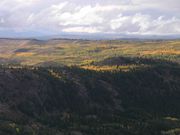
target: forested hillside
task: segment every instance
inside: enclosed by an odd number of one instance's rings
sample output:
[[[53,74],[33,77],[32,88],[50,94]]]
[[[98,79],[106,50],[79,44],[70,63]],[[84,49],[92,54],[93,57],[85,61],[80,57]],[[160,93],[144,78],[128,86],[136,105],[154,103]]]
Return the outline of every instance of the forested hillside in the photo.
[[[88,69],[85,67],[74,66],[48,67],[41,67],[14,65],[5,65],[1,66],[0,71],[0,134],[7,135],[82,135],[138,135],[172,135],[180,133],[180,78],[180,67],[178,63],[158,59],[119,57],[109,58],[95,63],[91,63],[92,67]],[[97,70],[93,67],[102,67],[110,65],[111,69],[105,70],[103,69]],[[121,67],[128,65],[137,65],[133,67],[129,66],[125,69]]]

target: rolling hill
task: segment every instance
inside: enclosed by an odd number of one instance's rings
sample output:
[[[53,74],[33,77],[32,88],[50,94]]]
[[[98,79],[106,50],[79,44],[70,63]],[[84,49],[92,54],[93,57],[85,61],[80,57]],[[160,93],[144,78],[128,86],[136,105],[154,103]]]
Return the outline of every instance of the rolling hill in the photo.
[[[0,71],[0,134],[5,135],[118,135],[172,135],[180,133],[180,65],[179,60],[180,43],[178,40],[170,41],[122,41],[118,40],[110,41],[67,40],[63,39],[57,39],[46,41],[41,41],[33,39],[27,39],[21,40],[13,39],[0,39],[1,62]]]

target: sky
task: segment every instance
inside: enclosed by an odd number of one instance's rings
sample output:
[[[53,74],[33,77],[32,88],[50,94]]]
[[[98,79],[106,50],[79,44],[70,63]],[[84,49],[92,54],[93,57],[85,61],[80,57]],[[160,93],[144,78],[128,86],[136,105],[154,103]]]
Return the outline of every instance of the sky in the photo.
[[[180,35],[180,0],[0,0],[0,36],[4,36],[20,34],[19,35],[27,34],[31,36],[42,35],[54,35],[62,33],[71,33],[75,34],[77,33],[100,34],[112,34],[147,35]]]

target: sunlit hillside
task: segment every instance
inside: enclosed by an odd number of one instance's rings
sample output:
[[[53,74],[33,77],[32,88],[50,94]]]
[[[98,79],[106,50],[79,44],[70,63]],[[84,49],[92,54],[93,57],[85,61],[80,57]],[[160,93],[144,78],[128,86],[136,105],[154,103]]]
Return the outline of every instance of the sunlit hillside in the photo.
[[[180,62],[180,40],[164,41],[133,41],[123,40],[101,41],[75,40],[51,40],[47,41],[33,40],[16,40],[0,39],[0,61],[7,63],[12,63],[26,65],[40,65],[44,66],[50,64],[51,66],[56,65],[81,65],[86,66],[95,62],[101,61],[108,58],[121,56],[126,57],[135,57],[148,58],[168,60],[178,62]]]

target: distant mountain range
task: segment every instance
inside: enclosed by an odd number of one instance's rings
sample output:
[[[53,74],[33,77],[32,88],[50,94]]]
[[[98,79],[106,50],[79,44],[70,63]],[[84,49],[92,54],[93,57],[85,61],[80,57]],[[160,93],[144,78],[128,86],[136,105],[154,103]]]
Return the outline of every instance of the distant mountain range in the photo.
[[[144,39],[180,39],[180,35],[179,34],[175,35],[147,35],[129,34],[125,34],[119,33],[121,34],[105,33],[66,33],[62,32],[57,34],[49,33],[45,31],[39,32],[34,31],[24,32],[18,32],[7,30],[6,31],[0,32],[0,38],[32,38],[44,40],[52,39],[56,38],[71,39],[79,39],[96,40],[104,40],[123,39],[131,39],[135,40]]]

